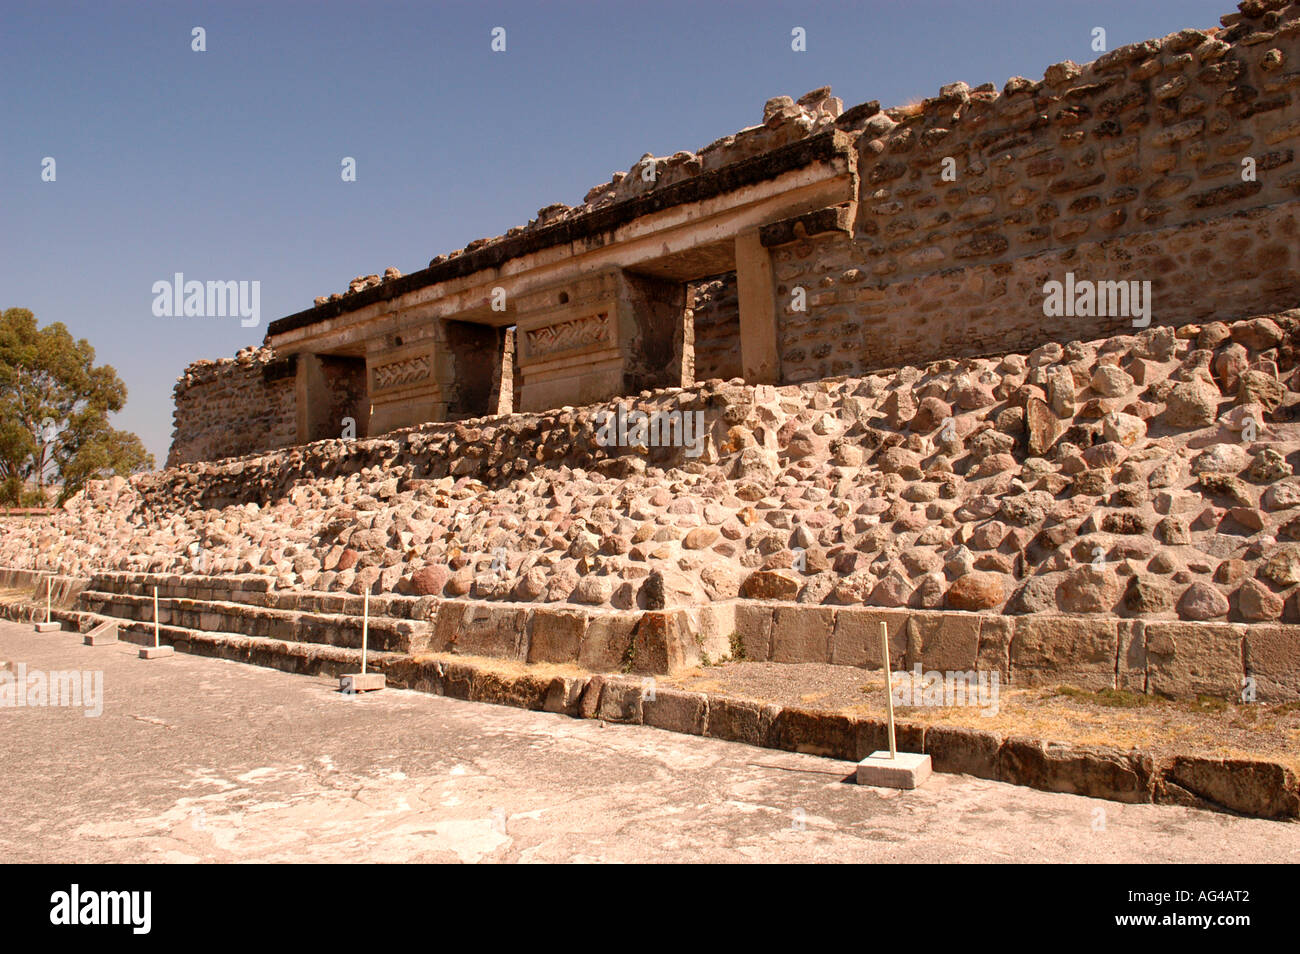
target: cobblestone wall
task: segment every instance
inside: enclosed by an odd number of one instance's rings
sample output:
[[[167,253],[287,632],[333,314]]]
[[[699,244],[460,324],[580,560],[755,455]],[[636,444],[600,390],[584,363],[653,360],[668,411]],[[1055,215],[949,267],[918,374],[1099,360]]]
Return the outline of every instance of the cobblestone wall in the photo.
[[[166,466],[236,456],[292,445],[297,437],[294,360],[276,358],[270,348],[246,348],[233,359],[203,360],[192,363],[178,380],[174,390],[174,431]]]

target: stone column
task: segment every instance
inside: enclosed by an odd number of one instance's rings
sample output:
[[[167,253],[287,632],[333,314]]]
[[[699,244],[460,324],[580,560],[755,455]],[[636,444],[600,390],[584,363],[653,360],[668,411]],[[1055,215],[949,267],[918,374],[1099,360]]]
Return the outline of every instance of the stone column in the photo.
[[[738,234],[735,241],[735,252],[742,370],[745,381],[752,384],[780,384],[781,367],[774,274],[769,250],[761,244],[758,229]]]
[[[321,416],[328,412],[330,401],[320,358],[315,354],[301,353],[297,355],[295,385],[295,393],[297,417],[296,442],[301,445],[316,439],[322,428]]]

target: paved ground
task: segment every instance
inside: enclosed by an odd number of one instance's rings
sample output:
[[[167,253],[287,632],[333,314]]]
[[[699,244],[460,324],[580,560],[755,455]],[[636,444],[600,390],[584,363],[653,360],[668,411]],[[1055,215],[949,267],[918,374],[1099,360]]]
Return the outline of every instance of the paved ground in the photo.
[[[357,698],[338,695],[335,682],[187,655],[142,662],[128,644],[91,649],[70,633],[37,635],[26,625],[0,622],[0,658],[37,669],[103,672],[103,712],[95,718],[73,708],[0,708],[0,857],[13,862],[236,861],[842,861],[961,861],[1300,862],[1300,826],[1165,806],[1135,806],[1035,791],[961,776],[935,775],[922,791],[901,793],[846,784],[852,764],[629,726],[619,726],[393,690]]]

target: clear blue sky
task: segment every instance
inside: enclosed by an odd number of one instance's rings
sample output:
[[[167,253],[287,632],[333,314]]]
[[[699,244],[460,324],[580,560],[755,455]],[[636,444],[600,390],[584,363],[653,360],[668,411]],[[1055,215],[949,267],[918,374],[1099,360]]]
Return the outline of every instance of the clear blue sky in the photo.
[[[876,98],[886,107],[933,94],[952,81],[1002,83],[1013,74],[1039,79],[1046,65],[1062,60],[1089,61],[1093,27],[1105,27],[1109,48],[1191,26],[1210,27],[1235,6],[1230,0],[1012,0],[809,2],[410,3],[266,2],[262,3],[0,2],[0,54],[5,69],[0,121],[0,307],[28,307],[42,324],[60,320],[118,370],[129,388],[129,403],[114,423],[139,433],[161,464],[171,439],[171,387],[190,360],[228,356],[262,339],[266,324],[387,265],[414,272],[435,255],[522,224],[551,202],[579,203],[587,190],[645,154],[696,148],[759,121],[764,100],[829,84],[848,106]],[[247,329],[235,318],[155,318],[151,287],[179,271],[191,279],[261,281],[261,324]],[[491,52],[491,29],[506,27],[507,52]],[[357,182],[340,180],[342,157],[357,159]],[[794,26],[807,31],[807,53],[790,51]],[[56,158],[57,182],[41,182],[41,161]],[[191,29],[206,29],[207,52],[191,51]]]

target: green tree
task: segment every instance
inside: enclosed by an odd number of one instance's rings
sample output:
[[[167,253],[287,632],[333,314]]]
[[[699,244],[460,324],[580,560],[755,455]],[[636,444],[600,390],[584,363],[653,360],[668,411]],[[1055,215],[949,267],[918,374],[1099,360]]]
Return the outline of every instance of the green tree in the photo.
[[[60,484],[59,504],[78,492],[88,480],[153,468],[155,462],[135,434],[111,428],[107,415],[120,410],[126,402],[127,390],[112,366],[94,364],[95,351],[85,339],[74,340],[63,324],[57,322],[40,329],[31,310],[12,308],[0,313],[0,502],[10,505],[47,503],[47,484]]]

